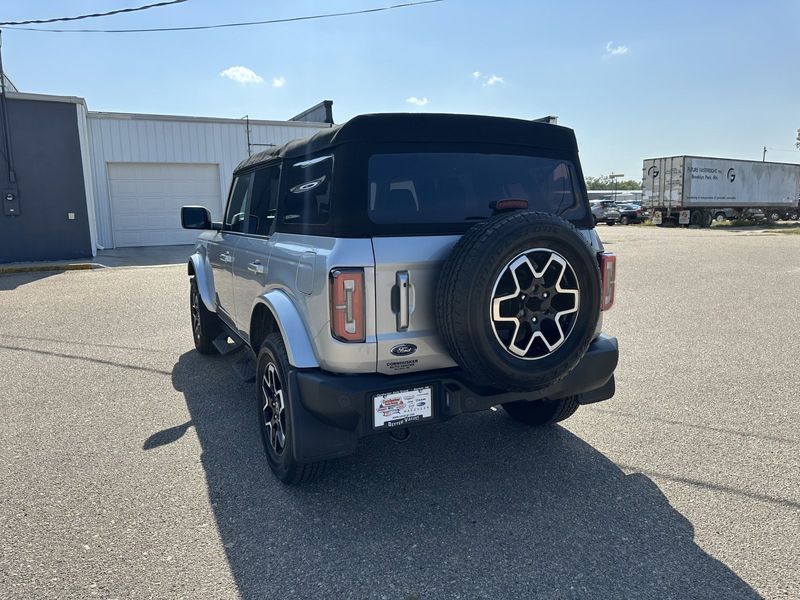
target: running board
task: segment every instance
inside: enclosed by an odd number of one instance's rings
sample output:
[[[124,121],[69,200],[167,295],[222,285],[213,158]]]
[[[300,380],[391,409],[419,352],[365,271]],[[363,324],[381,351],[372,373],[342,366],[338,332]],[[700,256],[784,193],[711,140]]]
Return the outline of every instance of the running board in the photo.
[[[255,381],[256,377],[256,364],[252,352],[246,351],[241,354],[232,365],[233,370],[240,378],[243,382],[250,383]]]
[[[225,332],[223,332],[213,340],[212,344],[220,355],[226,355],[236,351],[243,347],[243,343],[242,342],[231,337]]]

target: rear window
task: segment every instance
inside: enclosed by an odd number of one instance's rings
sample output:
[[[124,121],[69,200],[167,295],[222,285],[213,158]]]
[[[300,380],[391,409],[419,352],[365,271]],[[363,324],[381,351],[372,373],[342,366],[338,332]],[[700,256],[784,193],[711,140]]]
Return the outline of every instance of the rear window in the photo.
[[[491,203],[505,199],[527,200],[529,209],[557,214],[569,219],[581,219],[586,215],[578,190],[576,172],[572,163],[563,160],[521,155],[462,153],[400,153],[396,154],[374,154],[369,159],[368,173],[369,187],[369,217],[375,223],[385,224],[402,223],[456,223],[484,219],[492,215]]]

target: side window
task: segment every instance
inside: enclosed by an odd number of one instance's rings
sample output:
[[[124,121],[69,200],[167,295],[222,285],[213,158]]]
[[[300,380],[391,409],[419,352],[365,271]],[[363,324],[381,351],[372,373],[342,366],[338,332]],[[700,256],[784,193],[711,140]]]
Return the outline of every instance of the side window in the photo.
[[[227,208],[223,225],[223,230],[228,231],[241,232],[245,232],[247,225],[246,212],[249,193],[248,195],[252,172],[235,178],[232,185]]]
[[[307,160],[298,161],[284,166],[283,176],[287,183],[282,186],[284,190],[279,215],[282,223],[291,224],[324,224],[328,222],[330,212],[331,182],[333,171],[333,155],[326,155]]]
[[[279,192],[280,168],[279,164],[256,170],[254,177],[249,212],[248,233],[265,236],[270,235],[272,230],[277,211],[277,201]]]

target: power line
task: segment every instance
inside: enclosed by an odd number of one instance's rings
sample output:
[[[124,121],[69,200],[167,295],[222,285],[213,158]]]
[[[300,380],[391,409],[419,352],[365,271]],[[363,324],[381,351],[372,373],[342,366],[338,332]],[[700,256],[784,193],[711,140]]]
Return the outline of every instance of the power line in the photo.
[[[0,26],[18,26],[30,24],[42,24],[58,22],[82,20],[84,19],[110,16],[118,14],[134,12],[186,2],[188,0],[166,0],[164,1],[136,7],[118,9],[102,13],[97,13],[87,14],[69,17],[61,17],[46,19],[5,22],[1,22]]]
[[[262,25],[347,16],[379,12],[441,2],[445,0],[420,0],[422,1],[409,2],[374,8],[353,11],[312,15],[279,19],[256,21],[228,23],[196,26],[128,29],[54,29],[30,27],[11,26],[7,29],[19,30],[62,33],[133,33],[156,32],[165,32],[214,29]]]

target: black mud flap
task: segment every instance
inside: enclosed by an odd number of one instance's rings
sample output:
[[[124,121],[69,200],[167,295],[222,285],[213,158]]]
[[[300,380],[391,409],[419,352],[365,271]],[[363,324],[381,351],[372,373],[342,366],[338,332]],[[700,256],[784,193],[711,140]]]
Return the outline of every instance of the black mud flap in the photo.
[[[578,402],[582,405],[590,404],[610,399],[615,395],[615,379],[613,374],[608,381],[602,386],[593,390],[578,395]]]
[[[321,421],[304,407],[300,399],[300,393],[295,369],[290,369],[288,375],[289,384],[290,388],[288,414],[290,420],[292,447],[296,461],[308,463],[343,457],[354,453],[358,442],[358,436],[356,432],[334,427]]]

